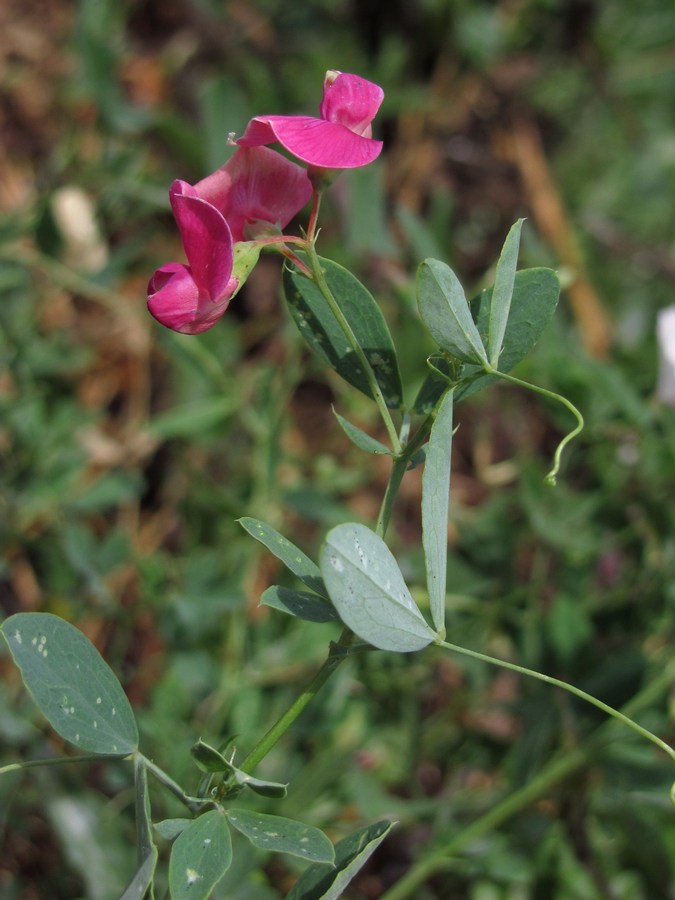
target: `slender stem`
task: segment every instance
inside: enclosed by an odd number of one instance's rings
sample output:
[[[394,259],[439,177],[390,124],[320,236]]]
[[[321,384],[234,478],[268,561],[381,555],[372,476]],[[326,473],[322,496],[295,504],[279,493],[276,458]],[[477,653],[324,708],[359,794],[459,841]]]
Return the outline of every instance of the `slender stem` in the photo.
[[[410,461],[427,437],[433,423],[433,415],[426,418],[410,441],[406,443],[400,455],[394,459],[392,470],[383,498],[377,520],[375,531],[381,538],[385,535],[393,509],[393,505],[404,474]],[[405,433],[409,427],[409,423],[404,420],[400,437],[401,443],[405,442]]]
[[[251,773],[260,762],[291,726],[312,700],[318,691],[338,667],[341,662],[350,652],[365,651],[372,649],[370,645],[348,647],[354,635],[345,628],[325,662],[309,684],[245,758],[238,768]],[[378,534],[384,536],[392,510],[394,500],[409,460],[422,443],[431,426],[432,418],[428,417],[414,436],[394,461],[388,484],[386,489],[377,523]],[[401,438],[404,439],[410,424],[404,420],[401,431]]]
[[[384,494],[376,524],[375,532],[379,537],[384,538],[393,509],[394,502],[409,461],[407,455],[402,455],[395,458],[393,462],[391,474]]]
[[[420,860],[388,891],[382,896],[381,900],[401,900],[416,895],[418,889],[430,876],[451,864],[451,858],[477,839],[486,835],[528,807],[557,783],[565,779],[584,766],[606,739],[606,733],[615,723],[611,720],[602,724],[583,744],[566,753],[553,759],[530,781],[520,789],[509,795],[464,829],[455,834],[449,841],[431,850],[428,855]],[[672,682],[675,673],[671,669],[665,671],[642,690],[624,707],[624,716],[635,715],[639,709],[652,703]]]
[[[295,244],[300,245],[304,249],[307,242],[306,238],[293,235],[279,234],[256,238],[251,242],[266,247],[273,247],[280,244]]]
[[[563,396],[549,390],[522,380],[488,366],[484,370],[492,375],[550,398],[556,400],[565,406],[577,420],[577,426],[561,440],[555,452],[553,466],[545,478],[546,483],[552,486],[556,485],[556,477],[559,470],[562,453],[566,445],[578,435],[584,429],[584,419],[579,410]]]
[[[287,710],[268,731],[246,757],[239,766],[240,770],[251,773],[308,705],[320,689],[348,654],[332,651],[310,683],[301,693]]]
[[[323,273],[320,261],[313,244],[310,244],[307,250],[314,282],[326,300],[331,311],[338,322],[345,336],[362,367],[373,397],[377,405],[389,436],[394,453],[398,456],[402,449],[396,428],[371,365],[363,349],[356,338],[350,325],[328,285]]]
[[[562,689],[580,698],[601,710],[608,715],[618,720],[638,734],[660,748],[675,762],[675,750],[664,741],[648,730],[639,725],[623,713],[577,687],[571,684],[528,668],[480,653],[476,651],[443,641],[438,641],[439,645],[454,652],[523,674]]]
[[[418,888],[429,877],[450,864],[449,858],[462,850],[479,838],[487,834],[529,806],[558,782],[568,777],[583,766],[588,758],[589,750],[579,747],[564,756],[553,760],[531,780],[520,789],[509,795],[472,823],[458,833],[446,843],[436,848],[411,867],[405,875],[391,888],[383,894],[380,900],[402,900],[415,895]]]
[[[287,247],[283,246],[279,248],[284,257],[288,260],[306,277],[311,280],[313,277],[311,270],[307,266],[294,252]]]
[[[316,227],[318,219],[322,196],[322,189],[315,188],[312,198],[312,204],[308,226],[307,235],[308,240],[313,243],[316,237]]]
[[[158,766],[149,759],[141,754],[145,767],[155,776],[158,781],[172,793],[186,806],[193,812],[198,811],[207,805],[212,805],[212,801],[208,798],[201,798],[189,796],[171,777]]]
[[[36,759],[12,763],[4,766],[0,767],[0,775],[29,768],[45,766],[61,765],[75,763],[82,763],[106,760],[122,760],[131,758],[127,756],[104,756],[95,753],[75,756],[63,756],[54,758],[40,759]]]
[[[83,276],[68,266],[30,247],[20,244],[13,244],[0,250],[0,259],[21,264],[30,269],[40,271],[61,287],[86,297],[117,313],[123,308],[126,316],[128,312],[135,316],[136,311],[127,297],[113,290],[106,288]]]
[[[147,768],[145,764],[145,758],[140,754],[135,754],[134,763],[135,801],[136,834],[137,846],[137,861],[140,868],[147,857],[156,854],[152,839],[151,811],[147,786]]]

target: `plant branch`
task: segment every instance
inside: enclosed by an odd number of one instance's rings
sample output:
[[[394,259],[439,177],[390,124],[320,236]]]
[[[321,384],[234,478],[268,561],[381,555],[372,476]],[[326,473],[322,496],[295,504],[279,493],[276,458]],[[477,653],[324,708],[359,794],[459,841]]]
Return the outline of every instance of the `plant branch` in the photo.
[[[309,704],[321,688],[347,655],[346,648],[335,649],[341,645],[333,645],[327,658],[312,680],[286,711],[268,731],[248,755],[244,759],[239,766],[241,770],[250,774],[274,746]],[[341,637],[341,641],[351,636],[346,630]]]
[[[73,756],[68,756],[54,757],[43,759],[36,759],[17,762],[0,767],[0,776],[10,772],[36,767],[60,765],[76,763],[82,763],[106,760],[123,760],[131,758],[127,756],[105,756],[96,753]]]
[[[553,466],[545,478],[546,483],[552,486],[556,485],[556,477],[560,467],[561,456],[565,446],[577,436],[584,429],[584,419],[579,410],[568,400],[563,396],[549,390],[522,380],[488,366],[484,370],[492,375],[557,401],[564,405],[573,415],[577,421],[577,426],[561,440],[555,452]]]
[[[505,798],[468,826],[444,843],[430,851],[428,855],[413,865],[409,871],[389,890],[382,896],[381,900],[404,900],[417,894],[418,889],[429,877],[452,864],[451,857],[468,847],[471,843],[488,834],[530,806],[556,784],[583,767],[606,740],[607,731],[614,727],[615,721],[611,720],[601,724],[584,743],[563,755],[553,759],[530,781],[521,788]],[[675,673],[671,667],[644,688],[624,707],[623,714],[626,718],[637,713],[639,709],[652,703],[673,681]]]
[[[406,443],[401,452],[394,460],[389,480],[383,498],[379,512],[375,530],[379,537],[384,538],[393,509],[394,502],[403,477],[412,458],[427,438],[433,423],[433,415],[429,415],[422,423],[410,441]],[[405,430],[407,430],[409,423],[404,421],[401,431],[400,440],[403,444]]]
[[[165,772],[158,766],[142,754],[138,754],[142,759],[143,763],[149,772],[153,774],[158,781],[172,793],[186,806],[193,812],[198,812],[206,806],[214,806],[213,801],[208,798],[193,797],[189,795]]]
[[[664,752],[675,762],[675,750],[664,741],[648,730],[639,725],[623,713],[577,687],[569,683],[528,668],[493,657],[476,651],[443,641],[439,641],[438,645],[457,653],[525,675],[562,689],[593,705],[608,715],[619,721],[647,740],[659,747]]]

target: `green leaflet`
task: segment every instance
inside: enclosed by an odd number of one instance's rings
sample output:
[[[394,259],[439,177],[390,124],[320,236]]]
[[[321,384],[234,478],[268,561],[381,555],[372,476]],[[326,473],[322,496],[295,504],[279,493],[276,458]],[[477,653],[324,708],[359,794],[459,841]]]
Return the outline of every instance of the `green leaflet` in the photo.
[[[371,294],[350,272],[334,262],[322,258],[321,263],[326,281],[371,366],[388,408],[399,408],[402,403],[402,384],[394,345],[386,322],[378,305]],[[284,286],[286,298],[292,316],[303,337],[314,351],[345,380],[368,396],[372,396],[369,384],[360,364],[340,325],[314,282],[298,272],[288,269],[284,272]]]
[[[125,756],[134,752],[138,745],[138,730],[132,709],[116,676],[84,634],[63,619],[49,613],[18,613],[5,620],[1,629],[25,685],[43,714],[57,733],[83,751],[106,755]]]
[[[484,346],[477,328],[472,318],[470,308],[463,289],[457,277],[449,266],[439,260],[427,259],[420,264],[417,275],[417,296],[420,315],[428,331],[441,349],[462,361],[481,365],[488,362]]]
[[[559,299],[560,287],[556,272],[545,268],[532,268],[516,272],[512,298],[498,366],[499,371],[508,373],[528,354],[535,345],[554,314]],[[464,365],[458,374],[451,373],[450,365],[445,361],[434,360],[435,366],[459,382],[455,394],[455,401],[464,399],[495,381],[495,376],[483,374],[483,365]],[[449,384],[432,371],[421,386],[414,404],[414,411],[429,414]],[[487,340],[493,288],[484,291],[472,302],[471,307],[479,333]]]
[[[422,509],[423,543],[431,615],[435,628],[444,635],[448,529],[448,516],[453,428],[453,392],[451,388],[445,395],[438,410],[427,445],[422,490]]]
[[[335,861],[334,868],[316,864],[309,867],[301,876],[285,900],[338,900],[343,894],[348,884],[365,864],[372,854],[387,836],[396,823],[387,821],[382,821],[358,830],[342,840],[335,845]]]
[[[224,814],[218,810],[212,810],[192,821],[188,827],[179,834],[172,847],[169,866],[169,885],[172,900],[207,900],[212,890],[228,869],[232,860],[232,849],[230,832]]]
[[[308,586],[326,599],[329,599],[318,566],[303,553],[300,549],[271,526],[261,521],[251,517],[242,517],[238,521],[247,532],[266,547],[294,574]]]
[[[335,621],[339,618],[331,603],[318,595],[303,591],[286,588],[282,586],[274,585],[265,590],[260,599],[260,604],[265,605],[306,621],[319,622]]]
[[[257,847],[263,850],[290,854],[315,863],[332,864],[335,856],[334,847],[325,834],[315,827],[280,816],[264,814],[245,809],[229,808],[227,814],[230,824],[244,835]]]
[[[506,239],[497,265],[489,316],[488,343],[488,354],[490,363],[493,368],[498,368],[499,359],[501,352],[512,299],[523,219],[519,219],[511,228]]]
[[[340,426],[347,436],[357,447],[365,452],[380,455],[394,455],[390,449],[379,441],[375,439],[340,415],[333,408],[333,412]]]
[[[381,649],[403,652],[409,652],[421,649],[433,641],[436,636],[424,619],[406,586],[396,560],[380,537],[365,526],[353,522],[334,527],[328,534],[321,555],[321,570],[332,601],[343,621],[362,639]]]

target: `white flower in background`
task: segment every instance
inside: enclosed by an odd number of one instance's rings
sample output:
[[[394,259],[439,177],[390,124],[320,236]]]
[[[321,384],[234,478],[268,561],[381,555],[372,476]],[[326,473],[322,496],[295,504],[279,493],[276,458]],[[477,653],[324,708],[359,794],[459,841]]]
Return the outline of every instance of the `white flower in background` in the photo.
[[[66,185],[55,191],[51,203],[52,213],[59,231],[64,241],[66,258],[69,263],[86,272],[99,272],[108,262],[108,248],[101,234],[96,218],[94,206],[88,195],[80,188],[74,185]]]
[[[657,338],[659,349],[659,372],[657,390],[657,396],[660,401],[675,407],[675,304],[660,311],[657,318]]]

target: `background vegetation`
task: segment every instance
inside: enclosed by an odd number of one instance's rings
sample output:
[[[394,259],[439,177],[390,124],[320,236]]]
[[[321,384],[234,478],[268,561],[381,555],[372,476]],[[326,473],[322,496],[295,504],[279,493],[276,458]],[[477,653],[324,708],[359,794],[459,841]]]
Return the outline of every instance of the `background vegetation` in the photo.
[[[0,12],[0,485],[0,601],[4,613],[41,609],[63,615],[91,636],[120,677],[140,717],[144,752],[188,785],[194,780],[188,748],[199,736],[214,744],[235,733],[245,752],[322,660],[333,627],[306,624],[256,607],[261,591],[280,576],[275,563],[234,521],[244,513],[271,521],[313,554],[326,527],[348,518],[374,519],[386,478],[386,462],[364,459],[348,444],[329,410],[334,401],[365,427],[374,427],[373,412],[310,359],[279,301],[279,265],[267,257],[217,328],[197,339],[162,331],[144,311],[145,281],[158,264],[182,257],[166,194],[173,177],[196,180],[226,160],[228,135],[257,113],[316,110],[326,68],[356,72],[383,85],[387,96],[376,126],[387,147],[377,167],[341,176],[323,213],[322,252],[355,267],[382,301],[410,379],[422,378],[412,293],[413,268],[424,255],[448,259],[471,289],[490,281],[489,268],[512,221],[527,214],[522,263],[558,268],[566,289],[555,323],[519,374],[571,397],[589,424],[554,492],[541,481],[567,413],[503,386],[463,403],[454,452],[449,638],[565,678],[619,707],[656,681],[641,707],[641,722],[673,741],[667,677],[675,606],[674,411],[656,403],[655,312],[671,300],[675,278],[675,11],[659,0],[521,0],[486,3],[469,0],[312,0],[300,4],[271,0],[6,0]],[[363,823],[388,815],[401,823],[355,883],[350,897],[379,898],[407,869],[534,778],[555,754],[588,747],[575,771],[454,854],[410,896],[448,900],[656,900],[672,898],[675,825],[667,794],[672,774],[657,752],[614,726],[588,745],[600,716],[545,687],[432,651],[404,657],[375,653],[343,667],[262,768],[267,776],[292,783],[287,800],[262,809],[312,822],[338,838]],[[133,869],[131,773],[119,764],[41,770],[0,779],[2,830],[0,892],[4,898],[115,898]],[[55,746],[5,654],[1,659],[0,734],[3,761],[54,754]],[[258,858],[243,839],[218,897],[263,900],[283,896],[297,873],[284,861]],[[390,538],[408,578],[422,588],[418,471],[405,481]],[[173,802],[157,792],[155,814],[177,814]],[[89,212],[91,229],[75,234]]]

